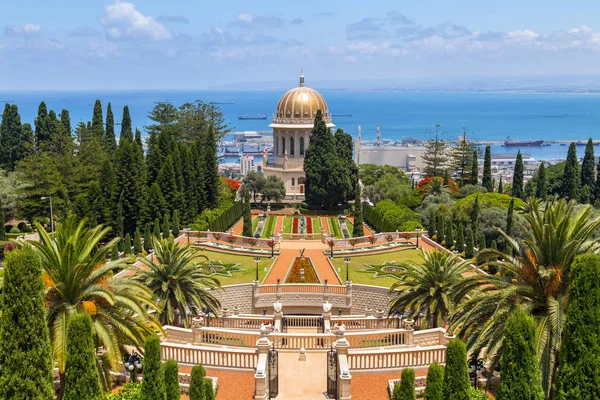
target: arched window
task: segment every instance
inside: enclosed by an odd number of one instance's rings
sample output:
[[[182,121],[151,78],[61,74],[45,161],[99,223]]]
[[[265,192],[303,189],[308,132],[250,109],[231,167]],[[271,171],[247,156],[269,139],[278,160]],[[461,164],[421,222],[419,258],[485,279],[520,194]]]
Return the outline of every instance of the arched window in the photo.
[[[275,136],[274,143],[274,150],[275,154],[278,154],[279,153],[278,140],[278,136]]]
[[[295,152],[294,139],[292,136],[290,139],[290,155],[293,156],[294,156]]]
[[[300,155],[303,156],[304,156],[305,152],[305,144],[304,137],[300,137]]]
[[[285,137],[282,137],[282,149],[281,154],[283,155],[285,152]]]
[[[295,178],[292,178],[292,186],[295,186]]]

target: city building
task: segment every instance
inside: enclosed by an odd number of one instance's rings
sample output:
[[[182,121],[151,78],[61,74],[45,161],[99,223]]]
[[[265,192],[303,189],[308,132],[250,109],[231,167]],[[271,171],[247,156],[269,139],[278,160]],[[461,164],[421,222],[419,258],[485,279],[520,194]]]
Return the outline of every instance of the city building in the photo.
[[[245,176],[249,171],[256,170],[254,163],[254,156],[250,155],[244,155],[240,157],[240,175]]]
[[[278,176],[284,182],[286,190],[286,197],[299,200],[304,198],[305,175],[303,168],[305,153],[309,146],[311,133],[314,126],[314,119],[318,110],[322,110],[323,118],[328,128],[334,127],[325,98],[317,91],[305,86],[304,76],[301,72],[299,86],[288,91],[280,98],[270,126],[273,130],[273,153],[274,159],[273,163],[268,163],[268,155],[266,150],[263,155],[263,171],[266,177],[271,176]]]

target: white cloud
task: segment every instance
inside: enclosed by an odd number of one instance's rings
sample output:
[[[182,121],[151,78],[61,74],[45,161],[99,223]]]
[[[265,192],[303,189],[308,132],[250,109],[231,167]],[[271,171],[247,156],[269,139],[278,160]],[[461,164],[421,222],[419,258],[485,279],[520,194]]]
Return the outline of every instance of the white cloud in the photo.
[[[164,40],[169,39],[173,36],[165,27],[150,16],[146,16],[137,10],[134,3],[117,1],[115,4],[105,6],[105,14],[102,19],[106,37],[111,40],[117,41],[134,40]]]
[[[4,30],[4,34],[9,37],[31,37],[39,35],[41,32],[41,26],[37,24],[28,24],[21,26],[7,26]]]

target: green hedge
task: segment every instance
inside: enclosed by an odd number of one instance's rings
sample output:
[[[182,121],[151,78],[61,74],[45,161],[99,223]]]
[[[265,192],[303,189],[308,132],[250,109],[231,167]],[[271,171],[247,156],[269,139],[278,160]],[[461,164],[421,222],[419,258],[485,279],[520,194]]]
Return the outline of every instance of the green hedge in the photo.
[[[418,226],[421,227],[420,218],[416,213],[405,206],[399,206],[387,201],[383,201],[376,207],[371,206],[363,202],[363,215],[365,220],[375,231],[380,232],[408,231],[413,229]]]
[[[334,236],[334,238],[339,239],[343,238],[337,217],[330,217],[328,218],[331,229],[331,230],[330,234]]]
[[[270,238],[274,233],[277,217],[275,216],[268,216],[263,229],[262,233],[262,237],[265,238]]]
[[[241,218],[243,213],[243,207],[241,202],[225,202],[219,207],[215,209],[203,211],[201,215],[197,217],[191,227],[192,229],[202,231],[209,229],[214,232],[223,232],[230,228],[233,224]]]

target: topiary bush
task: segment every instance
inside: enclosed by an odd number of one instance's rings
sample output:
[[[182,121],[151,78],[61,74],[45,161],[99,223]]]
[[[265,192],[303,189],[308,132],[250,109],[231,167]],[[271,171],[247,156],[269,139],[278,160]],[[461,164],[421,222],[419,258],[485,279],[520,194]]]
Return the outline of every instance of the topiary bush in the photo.
[[[190,400],[206,400],[204,385],[205,377],[205,368],[201,365],[197,365],[192,368],[191,375],[191,380],[188,395]]]
[[[397,383],[394,388],[393,396],[393,400],[415,400],[415,390],[414,386],[415,380],[415,376],[414,369],[406,368],[402,370],[400,383]]]
[[[17,227],[13,227],[11,228],[9,233],[21,233],[20,229]]]
[[[444,400],[469,400],[470,378],[469,380],[466,351],[466,345],[461,341],[456,339],[449,342],[446,349],[446,366],[444,370]]]
[[[144,400],[165,400],[166,396],[166,392],[164,378],[164,372],[162,365],[160,345],[160,341],[158,337],[153,335],[146,340],[144,347],[143,370],[143,380],[141,386],[141,398]]]
[[[167,360],[163,365],[164,376],[166,392],[166,400],[179,400],[181,397],[181,391],[179,383],[179,378],[178,363],[174,360]]]
[[[443,393],[444,367],[443,367],[437,363],[434,363],[429,366],[427,375],[425,392],[424,393],[424,400],[444,400]]]

